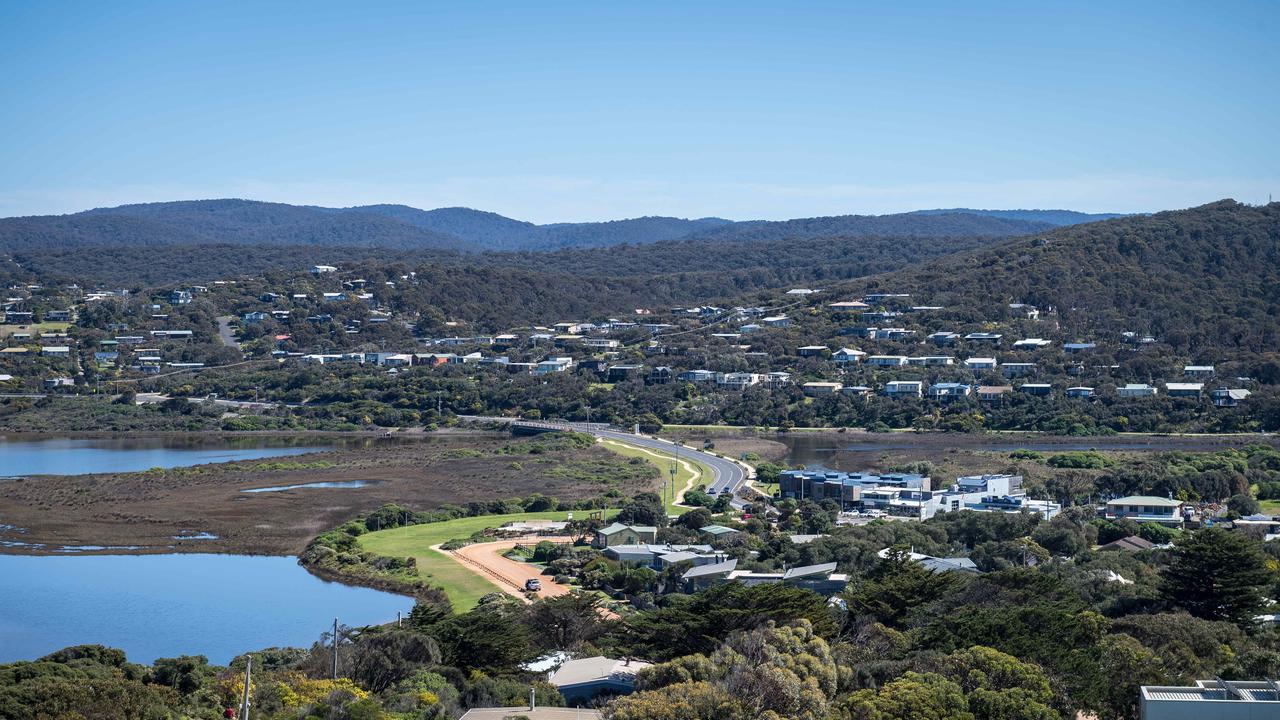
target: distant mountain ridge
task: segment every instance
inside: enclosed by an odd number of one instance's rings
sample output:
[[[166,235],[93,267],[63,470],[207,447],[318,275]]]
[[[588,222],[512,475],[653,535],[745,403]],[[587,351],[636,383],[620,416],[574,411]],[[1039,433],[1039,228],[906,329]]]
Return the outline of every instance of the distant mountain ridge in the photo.
[[[876,216],[849,215],[777,221],[731,221],[718,218],[689,219],[651,216],[603,222],[536,224],[470,208],[455,207],[423,210],[403,205],[385,204],[337,208],[302,206],[238,199],[218,199],[137,204],[91,210],[67,215],[0,218],[0,250],[19,250],[33,247],[144,246],[219,244],[373,247],[401,250],[504,251],[545,251],[706,238],[746,242],[831,237],[1008,237],[1033,234],[1065,224],[1090,221],[1097,217],[1068,211],[928,211]]]

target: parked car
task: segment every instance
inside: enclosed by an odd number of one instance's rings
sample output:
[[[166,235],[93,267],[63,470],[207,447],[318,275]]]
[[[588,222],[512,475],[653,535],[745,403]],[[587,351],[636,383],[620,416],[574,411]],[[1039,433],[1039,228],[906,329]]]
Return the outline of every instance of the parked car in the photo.
[[[524,589],[529,592],[539,592],[542,588],[540,580],[536,578],[531,578],[526,580]]]

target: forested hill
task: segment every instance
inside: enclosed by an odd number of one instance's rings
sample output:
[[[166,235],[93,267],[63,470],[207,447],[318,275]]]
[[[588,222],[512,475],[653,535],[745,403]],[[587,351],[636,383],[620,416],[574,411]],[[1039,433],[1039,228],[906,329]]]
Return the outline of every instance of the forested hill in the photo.
[[[1090,340],[1091,333],[1111,338],[1124,331],[1149,333],[1178,349],[1229,347],[1258,352],[1276,352],[1280,347],[1280,203],[1253,207],[1226,200],[1186,210],[1123,218],[1055,230],[1032,238],[1010,240],[993,247],[949,256],[839,286],[840,293],[855,296],[868,292],[909,292],[921,304],[946,306],[949,312],[979,320],[1000,305],[1018,301],[1056,310],[1056,322]]]
[[[71,215],[0,218],[0,251],[93,246],[168,246],[210,244],[340,247],[373,247],[399,250],[508,251],[539,251],[648,243],[700,238],[750,242],[828,237],[1006,237],[1031,234],[1053,227],[1049,222],[989,215],[994,211],[823,217],[773,222],[761,221],[734,222],[717,218],[687,219],[653,216],[605,222],[534,224],[468,208],[445,208],[427,211],[401,205],[374,205],[346,208],[327,208],[231,199],[140,204],[97,209]]]
[[[1123,217],[1125,215],[1110,213],[1086,213],[1068,210],[994,210],[963,208],[912,211],[907,214],[924,215],[939,215],[966,214],[1043,223],[1060,227]]]
[[[314,208],[240,200],[213,200],[135,205],[92,210],[72,215],[0,218],[0,250],[14,251],[36,248],[75,248],[93,246],[162,246],[206,244],[344,246],[399,248],[456,248],[466,244],[459,239],[382,216],[364,213],[332,213]]]
[[[374,205],[349,208],[335,212],[371,213],[390,217],[423,228],[457,237],[473,246],[494,251],[537,251],[576,247],[597,247],[624,244],[644,244],[682,238],[701,231],[733,223],[727,220],[712,218],[693,220],[669,217],[645,217],[605,222],[537,224],[512,219],[494,213],[459,207],[447,208],[425,211],[402,205]]]
[[[1003,239],[986,237],[927,238],[878,237],[741,242],[705,239],[541,252],[464,253],[438,250],[393,250],[367,247],[269,246],[255,247],[247,263],[245,245],[217,244],[172,246],[161,251],[149,246],[102,246],[87,254],[78,248],[39,248],[12,252],[19,266],[49,284],[76,283],[112,287],[162,287],[186,283],[258,276],[271,272],[301,273],[314,264],[331,264],[347,269],[375,264],[441,268],[465,287],[491,282],[489,287],[468,287],[463,294],[482,297],[494,311],[521,313],[524,307],[536,315],[542,306],[563,307],[556,294],[575,296],[573,308],[613,312],[632,304],[699,303],[787,286],[827,284],[901,268],[946,254],[976,249]],[[625,297],[579,296],[580,284],[574,278],[625,279],[636,287],[627,289]],[[511,282],[522,282],[539,276],[544,289],[531,296],[513,293]],[[519,274],[519,280],[503,278],[503,273]],[[648,297],[645,288],[655,289]]]
[[[992,217],[958,212],[934,215],[908,213],[876,216],[852,215],[808,218],[780,221],[762,221],[740,222],[701,232],[693,237],[740,241],[782,240],[838,236],[849,237],[884,236],[919,237],[946,237],[969,236],[1004,237],[1029,235],[1055,227],[1048,223]]]

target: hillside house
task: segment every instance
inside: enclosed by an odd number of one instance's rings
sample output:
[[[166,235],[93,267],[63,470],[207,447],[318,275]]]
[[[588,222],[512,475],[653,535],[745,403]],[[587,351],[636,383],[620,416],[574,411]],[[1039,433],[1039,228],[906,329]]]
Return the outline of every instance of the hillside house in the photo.
[[[923,381],[891,381],[885,384],[884,390],[884,394],[889,397],[921,397],[923,394]]]
[[[1127,536],[1099,546],[1096,550],[1111,552],[1117,551],[1130,552],[1139,552],[1152,549],[1155,544],[1139,536]]]
[[[971,386],[960,383],[935,383],[928,388],[928,397],[944,400],[956,399],[969,396],[971,392]]]
[[[1075,353],[1084,352],[1096,349],[1096,343],[1088,342],[1075,342],[1071,343],[1065,343],[1063,346],[1064,351],[1068,353]]]
[[[833,355],[833,360],[840,365],[855,364],[861,361],[862,358],[866,356],[866,352],[846,347],[836,351]]]
[[[762,318],[761,323],[765,326],[775,328],[784,328],[792,326],[792,319],[784,315],[782,316],[773,316]]]
[[[843,384],[838,382],[808,382],[803,384],[802,388],[805,395],[811,397],[821,397],[834,395],[839,393],[843,389]]]
[[[791,383],[791,374],[784,371],[774,371],[765,374],[763,381],[765,387],[771,389],[778,389],[786,386]]]
[[[1135,384],[1131,383],[1116,389],[1117,396],[1127,398],[1134,398],[1151,397],[1157,395],[1158,389],[1146,384]]]
[[[1039,320],[1040,311],[1033,306],[1022,303],[1010,303],[1009,308],[1022,313],[1025,318],[1033,320]]]
[[[1092,398],[1094,394],[1094,388],[1083,386],[1075,386],[1067,388],[1066,395],[1069,398]]]
[[[686,593],[693,593],[707,588],[715,584],[726,581],[729,575],[736,570],[737,560],[732,559],[721,562],[692,567],[681,576],[682,588]]]
[[[573,367],[573,359],[569,357],[553,357],[542,361],[537,364],[534,374],[541,375],[567,371]]]
[[[567,705],[590,705],[597,697],[606,696],[627,695],[634,691],[637,673],[651,663],[628,659],[616,659],[600,656],[567,661],[548,675],[548,682],[556,687]],[[505,717],[521,717],[529,714],[529,710],[519,710]],[[565,713],[564,718],[572,717]]]
[[[646,379],[646,383],[651,384],[660,385],[669,383],[675,376],[674,370],[668,366],[657,366],[651,369]]]
[[[1036,363],[1007,363],[1001,363],[1001,371],[1002,375],[1009,378],[1029,376],[1035,373],[1036,369]]]
[[[890,302],[903,303],[907,302],[912,296],[908,293],[874,293],[865,295],[863,300],[871,305],[885,304]]]
[[[1216,407],[1236,407],[1242,401],[1248,398],[1251,393],[1248,389],[1236,389],[1220,388],[1211,391],[1211,400]]]
[[[867,397],[871,395],[872,389],[867,386],[857,385],[855,386],[845,386],[842,390],[842,395],[857,397]]]
[[[716,381],[718,375],[714,371],[699,369],[685,371],[679,374],[677,379],[683,382],[702,383],[711,383]]]
[[[865,358],[865,364],[872,366],[905,366],[908,362],[908,358],[904,356],[873,355]]]
[[[615,365],[608,368],[606,375],[606,381],[610,383],[622,382],[640,379],[643,375],[644,368],[642,365],[628,364],[622,365]]]
[[[324,265],[314,265],[310,270],[311,274],[318,276],[337,272],[338,268],[334,266]]]
[[[831,352],[828,347],[821,345],[811,345],[798,348],[797,353],[801,357],[822,357]]]
[[[1029,338],[1016,341],[1013,345],[1014,350],[1037,350],[1050,345],[1051,341],[1045,339],[1035,338]]]
[[[769,573],[735,570],[726,575],[726,580],[730,582],[738,582],[748,586],[767,584],[783,584],[813,591],[822,595],[835,595],[846,590],[849,576],[836,572],[836,562],[822,564],[793,568],[780,573]]]
[[[1173,499],[1150,496],[1127,496],[1109,501],[1105,505],[1104,516],[1107,520],[1128,519],[1138,523],[1151,522],[1172,527],[1183,525],[1182,502]]]
[[[997,367],[997,362],[996,358],[974,357],[964,359],[964,364],[967,369],[974,371],[986,371],[993,370]]]
[[[908,358],[908,364],[914,366],[932,367],[949,366],[953,365],[955,361],[954,357],[948,356],[917,356]]]
[[[1045,383],[1028,383],[1018,386],[1018,392],[1033,396],[1042,397],[1046,397],[1052,395],[1052,385]]]
[[[1002,340],[1002,334],[987,332],[972,332],[963,337],[969,343],[992,345],[999,346]]]
[[[1201,397],[1203,390],[1203,383],[1185,383],[1165,382],[1166,392],[1169,397],[1182,398],[1193,398],[1197,399]]]
[[[737,372],[735,373],[721,373],[716,375],[716,382],[719,388],[729,390],[742,390],[761,382],[761,375],[754,373],[747,373]]]
[[[732,537],[742,534],[739,530],[716,524],[701,527],[698,531],[700,535],[704,535],[713,540]]]
[[[1183,370],[1184,376],[1188,377],[1199,378],[1212,377],[1215,373],[1215,367],[1212,365],[1186,365]]]
[[[841,301],[828,304],[828,308],[834,313],[849,314],[861,313],[870,309],[870,306],[863,302],[855,301]]]
[[[959,337],[958,333],[946,331],[941,331],[929,334],[926,339],[938,347],[954,345],[958,341]]]
[[[607,526],[596,530],[592,544],[594,547],[603,549],[611,546],[624,545],[644,545],[656,543],[657,528],[650,526],[632,526],[615,522]]]

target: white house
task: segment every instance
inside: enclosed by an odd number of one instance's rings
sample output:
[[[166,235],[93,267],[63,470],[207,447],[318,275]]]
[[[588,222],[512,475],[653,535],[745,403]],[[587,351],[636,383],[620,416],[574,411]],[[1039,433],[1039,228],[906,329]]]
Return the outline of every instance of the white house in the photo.
[[[1116,389],[1116,396],[1130,398],[1155,396],[1158,392],[1158,389],[1146,384],[1133,384],[1131,383]]]
[[[1183,383],[1165,382],[1166,392],[1169,397],[1194,398],[1200,398],[1203,390],[1203,383]]]
[[[874,355],[868,356],[865,360],[865,364],[873,366],[902,366],[908,364],[908,358],[905,356],[892,356]]]
[[[885,384],[884,392],[886,396],[895,397],[901,397],[910,396],[921,397],[923,393],[923,381],[891,381]]]
[[[1105,517],[1110,520],[1129,519],[1139,523],[1146,522],[1153,522],[1164,525],[1179,526],[1183,524],[1182,509],[1183,505],[1181,501],[1153,496],[1127,496],[1106,502]]]
[[[833,360],[838,364],[844,365],[858,362],[867,354],[862,351],[845,347],[837,351],[833,355]]]

